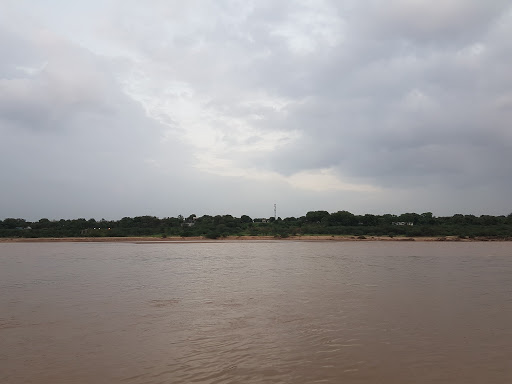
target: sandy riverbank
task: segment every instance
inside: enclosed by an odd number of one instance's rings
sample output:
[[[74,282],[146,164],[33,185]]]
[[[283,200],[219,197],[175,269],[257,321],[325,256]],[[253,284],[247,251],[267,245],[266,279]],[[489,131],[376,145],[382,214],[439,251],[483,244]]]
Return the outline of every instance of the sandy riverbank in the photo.
[[[229,236],[224,238],[214,239],[209,239],[205,237],[169,237],[165,238],[151,237],[83,237],[61,238],[0,238],[0,242],[21,242],[25,243],[30,242],[134,242],[138,243],[147,242],[169,243],[178,242],[222,242],[245,241],[336,241],[340,242],[351,241],[415,241],[422,242],[445,241],[470,242],[473,241],[510,241],[511,239],[497,239],[485,237],[475,238],[471,239],[467,238],[462,239],[456,236],[438,237],[401,237],[373,236],[342,236],[320,235],[312,235],[310,236],[292,236],[285,238],[278,238],[271,236]]]

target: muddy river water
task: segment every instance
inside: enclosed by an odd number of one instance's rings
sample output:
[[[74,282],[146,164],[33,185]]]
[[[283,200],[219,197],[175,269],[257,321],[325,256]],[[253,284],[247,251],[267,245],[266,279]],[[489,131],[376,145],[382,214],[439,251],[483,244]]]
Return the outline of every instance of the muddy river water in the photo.
[[[451,383],[512,383],[512,243],[372,242],[337,242],[242,241],[203,243],[0,243],[0,383],[69,383],[298,383]]]

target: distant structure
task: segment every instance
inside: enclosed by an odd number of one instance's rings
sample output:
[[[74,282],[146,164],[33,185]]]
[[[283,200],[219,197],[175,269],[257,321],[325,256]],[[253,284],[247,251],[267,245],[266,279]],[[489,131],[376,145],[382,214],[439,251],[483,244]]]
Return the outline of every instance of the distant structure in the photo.
[[[274,219],[277,220],[277,211],[276,204],[274,204]]]

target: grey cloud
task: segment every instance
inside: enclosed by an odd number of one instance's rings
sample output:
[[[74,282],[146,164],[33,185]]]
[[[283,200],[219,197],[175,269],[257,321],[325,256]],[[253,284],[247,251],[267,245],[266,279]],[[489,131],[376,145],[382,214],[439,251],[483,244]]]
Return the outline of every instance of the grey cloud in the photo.
[[[396,42],[390,41],[388,53],[383,57],[366,57],[359,63],[352,63],[346,72],[345,54],[339,55],[339,60],[321,68],[328,71],[320,72],[314,66],[307,79],[312,85],[320,84],[311,91],[313,96],[298,108],[284,124],[306,132],[307,140],[285,153],[275,153],[274,168],[286,173],[320,165],[334,165],[346,176],[364,179],[382,185],[416,185],[426,181],[467,186],[479,178],[499,184],[511,159],[508,149],[511,142],[506,129],[509,119],[510,72],[503,67],[509,57],[502,57],[496,61],[495,53],[508,51],[505,33],[497,34],[493,23],[490,30],[480,27],[481,35],[475,35],[473,30],[467,31],[467,39],[462,43],[454,38],[454,48],[447,51],[443,48],[436,50],[419,46],[410,47],[403,56],[396,49]],[[475,39],[483,44],[482,52],[472,52],[467,44]],[[494,8],[489,16],[484,12],[482,24],[488,26],[490,17],[496,18],[497,14]],[[440,47],[451,36],[439,36]],[[407,100],[416,91],[420,100]],[[502,105],[502,109],[490,107],[490,103]],[[331,151],[332,141],[337,149]]]
[[[369,16],[364,24],[367,31],[380,38],[403,39],[422,44],[431,44],[439,46],[450,45],[454,43],[468,42],[484,33],[510,5],[506,0],[500,1],[484,2],[461,0],[451,0],[435,3],[428,1],[418,1],[394,0],[392,1],[379,1],[373,2],[373,7],[363,10],[363,14]]]
[[[46,62],[41,60],[22,64],[28,67],[32,67],[33,73],[26,73],[19,69],[16,74],[11,76],[3,75],[0,81],[0,117],[6,122],[18,127],[37,130],[63,128],[65,120],[75,118],[78,114],[89,113],[110,114],[116,108],[112,93],[113,81],[107,77],[99,64],[90,54],[61,42],[51,42],[50,60]],[[12,61],[11,67],[19,67],[15,57],[8,56]],[[33,46],[32,51],[48,48],[44,46]]]
[[[162,141],[163,127],[147,117],[141,105],[125,95],[104,58],[96,56],[84,49],[61,40],[51,41],[51,47],[39,45],[39,39],[25,39],[25,44],[17,46],[17,39],[9,39],[8,44],[19,54],[6,56],[2,61],[4,67],[33,66],[44,60],[48,63],[34,74],[23,71],[0,72],[0,170],[2,187],[0,191],[0,216],[21,216],[34,219],[42,217],[99,217],[144,211],[144,206],[151,208],[155,203],[146,204],[153,194],[154,182],[171,172],[177,185],[183,180],[186,169],[186,146],[179,140]],[[163,184],[157,194],[161,200],[166,193],[170,199],[177,191]],[[156,169],[151,162],[163,162],[163,170]]]
[[[32,160],[22,160],[13,167],[44,190],[45,179],[68,186],[69,191],[78,195],[81,188],[91,195],[96,190],[85,181],[92,180],[108,189],[110,197],[121,194],[142,212],[144,204],[135,202],[148,190],[153,204],[146,203],[148,211],[174,197],[206,211],[210,204],[228,209],[231,203],[244,209],[235,191],[242,191],[262,205],[275,197],[263,185],[201,174],[193,168],[194,149],[185,145],[178,136],[185,128],[175,129],[168,141],[162,141],[162,133],[172,130],[146,117],[141,106],[123,93],[114,73],[126,73],[136,60],[146,64],[148,84],[163,101],[172,99],[165,91],[178,82],[190,87],[190,97],[214,115],[242,120],[262,134],[272,132],[298,132],[300,138],[284,142],[275,152],[239,152],[236,146],[258,143],[262,136],[254,135],[243,142],[230,135],[229,125],[217,120],[227,155],[241,167],[258,168],[287,176],[306,170],[333,168],[343,180],[382,187],[386,192],[364,195],[375,203],[358,201],[358,194],[344,194],[353,207],[374,207],[387,203],[389,207],[420,206],[416,198],[434,204],[442,192],[450,202],[439,203],[447,211],[450,204],[461,208],[484,203],[485,196],[495,196],[494,208],[505,205],[511,186],[512,138],[509,127],[512,115],[512,47],[510,43],[512,10],[508,1],[483,2],[455,0],[437,3],[397,1],[328,1],[321,3],[278,1],[259,1],[236,3],[230,1],[184,2],[152,1],[151,6],[138,2],[112,2],[111,13],[98,15],[98,31],[103,41],[133,54],[124,58],[101,57],[62,39],[51,44],[20,33],[0,33],[0,133],[9,139],[0,146],[6,157],[29,153]],[[299,212],[320,198],[279,185],[274,194],[291,194]],[[9,175],[10,198],[25,184],[5,167],[1,171]],[[290,39],[299,36],[311,45],[310,51],[294,52]],[[324,195],[319,199],[338,210],[339,195]],[[15,68],[36,66],[47,63],[42,70],[31,75]],[[180,126],[172,111],[160,121],[173,126]],[[308,22],[315,22],[328,31],[322,35],[316,33]],[[86,178],[66,176],[77,166]],[[40,201],[51,201],[51,187]],[[279,108],[270,104],[273,99],[284,101]],[[23,142],[21,130],[33,138]],[[269,103],[252,102],[268,96]],[[63,166],[67,158],[74,167]]]

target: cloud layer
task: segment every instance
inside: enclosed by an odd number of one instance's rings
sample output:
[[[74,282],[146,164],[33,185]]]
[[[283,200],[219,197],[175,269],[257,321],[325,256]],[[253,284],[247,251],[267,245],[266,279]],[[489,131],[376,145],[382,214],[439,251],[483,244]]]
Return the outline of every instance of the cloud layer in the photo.
[[[512,8],[507,1],[477,2],[466,0],[449,0],[437,5],[426,1],[215,1],[112,1],[62,6],[52,1],[37,3],[8,1],[0,25],[0,169],[2,177],[0,216],[41,217],[119,217],[138,214],[172,215],[192,213],[226,213],[270,216],[274,201],[282,208],[282,215],[302,215],[309,209],[347,210],[359,213],[376,212],[432,211],[437,214],[470,213],[509,214],[508,197],[512,189],[509,166],[512,162],[512,75],[508,63],[512,62]]]

